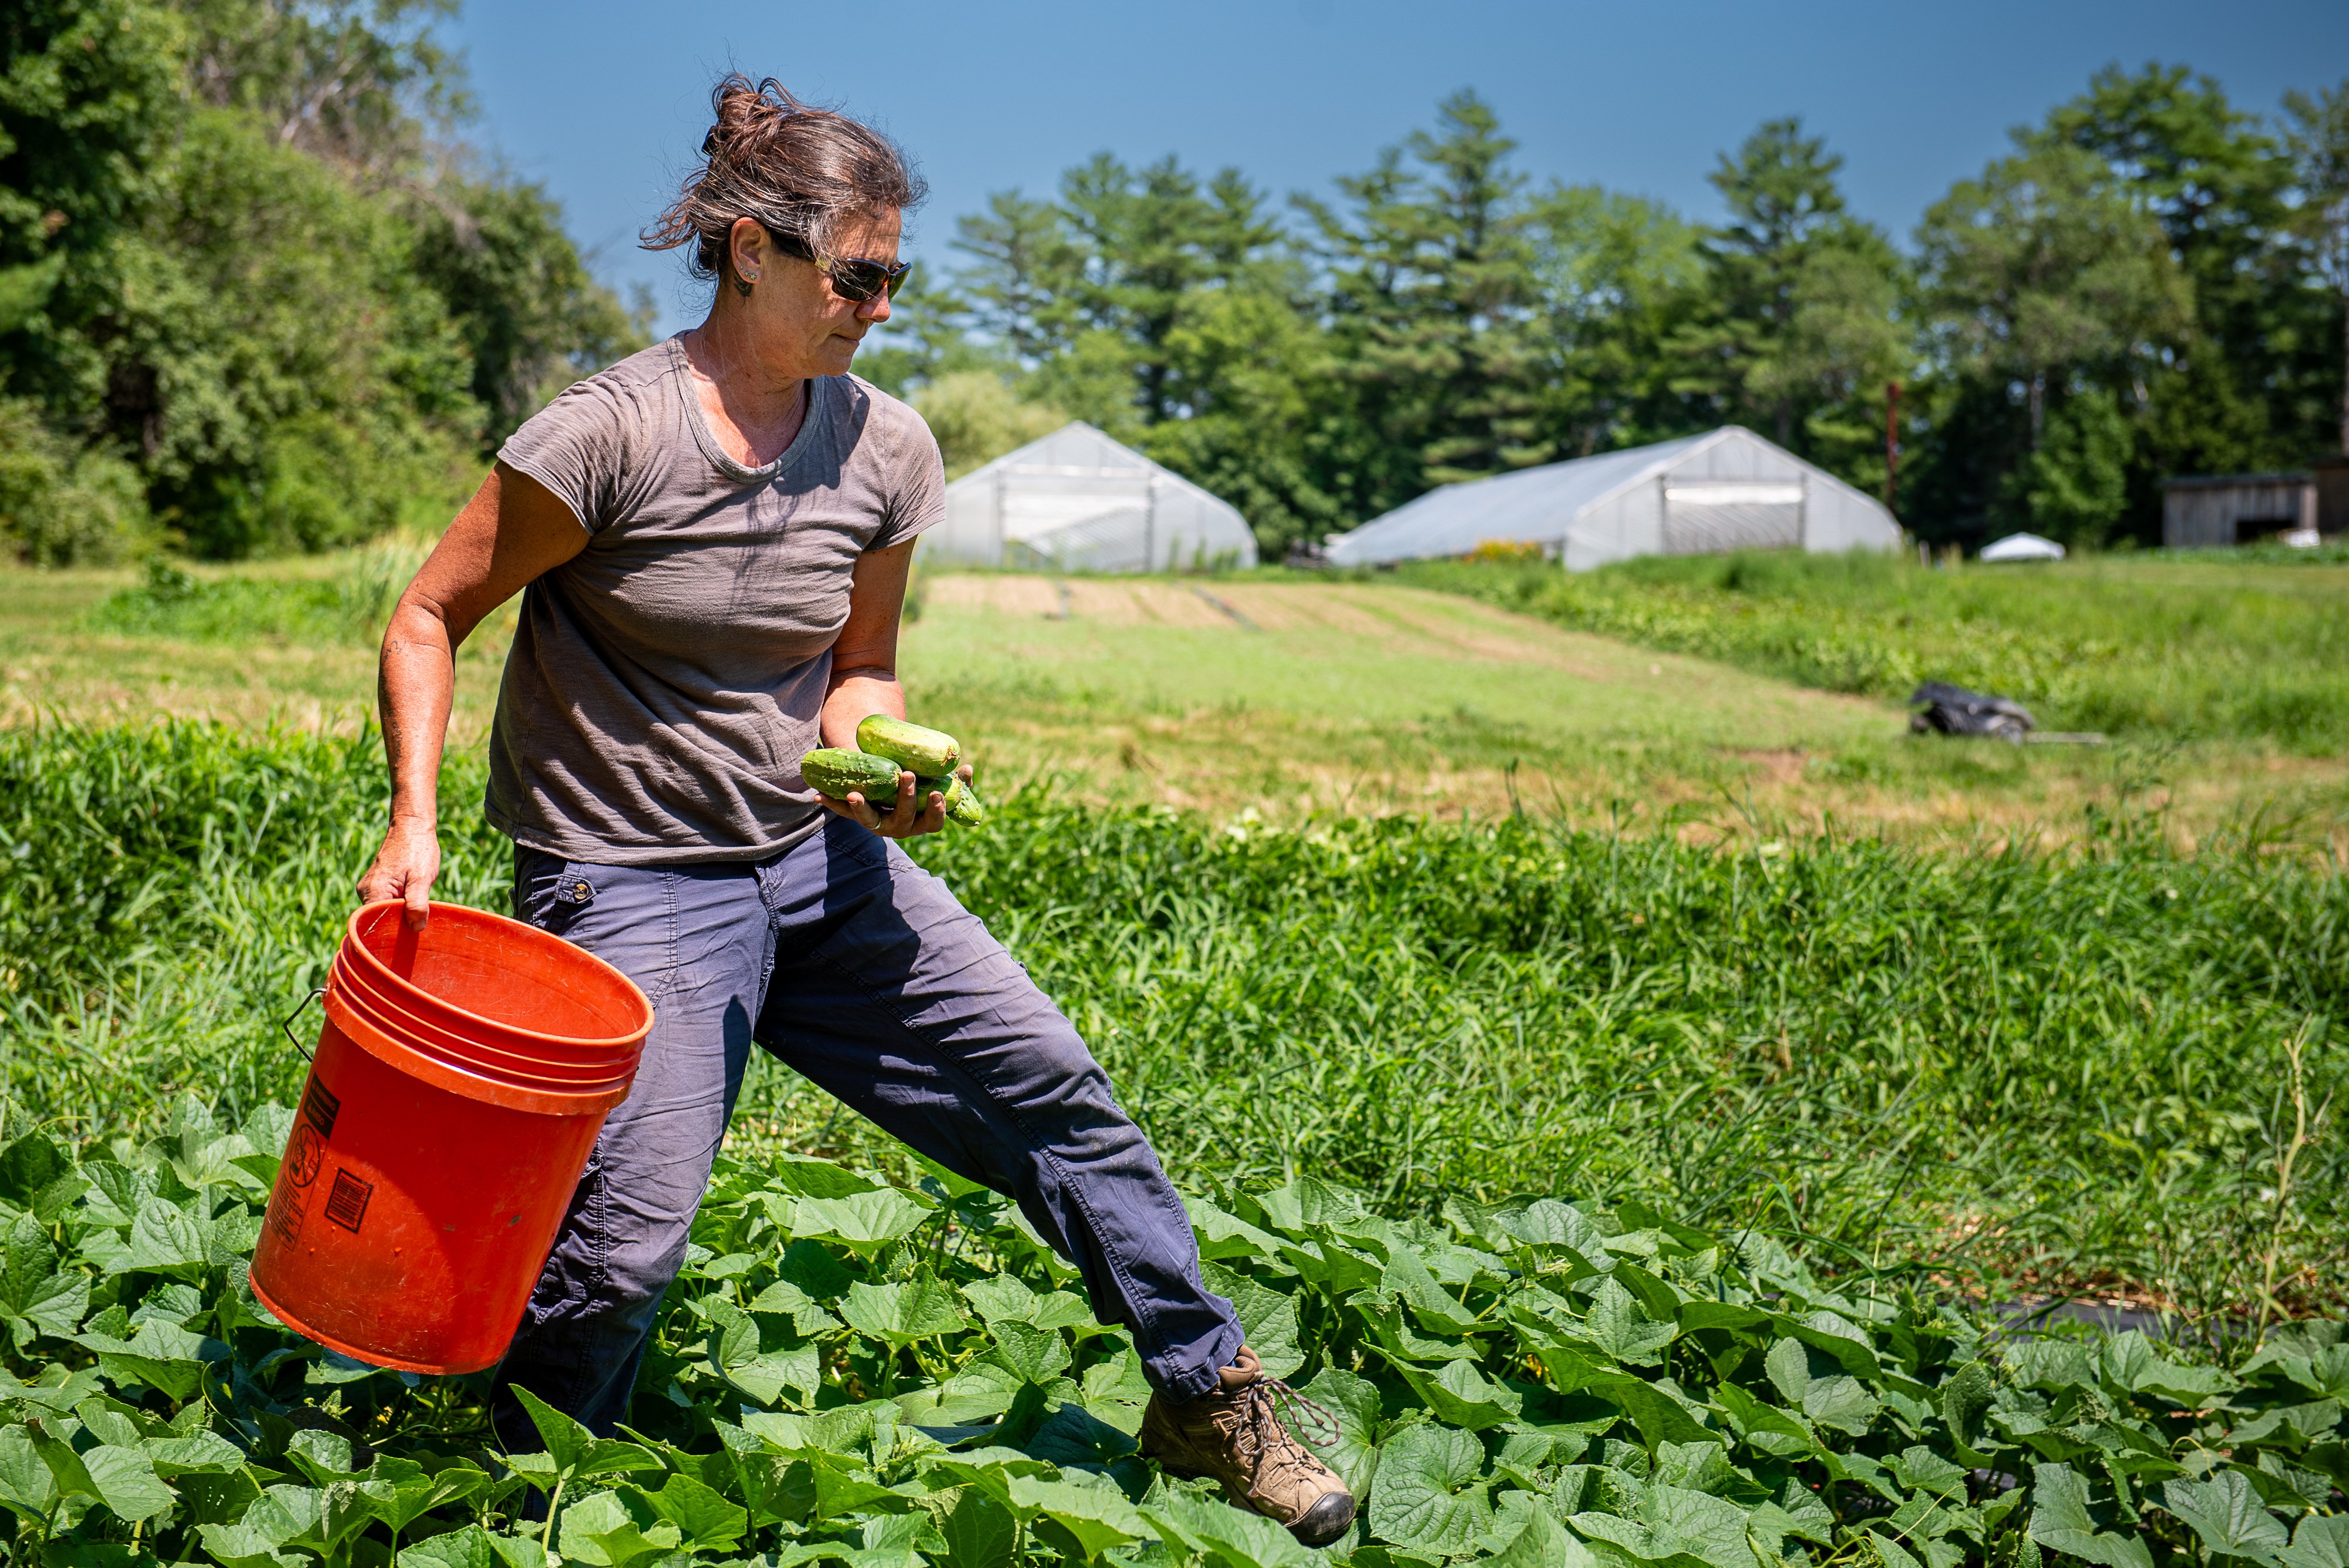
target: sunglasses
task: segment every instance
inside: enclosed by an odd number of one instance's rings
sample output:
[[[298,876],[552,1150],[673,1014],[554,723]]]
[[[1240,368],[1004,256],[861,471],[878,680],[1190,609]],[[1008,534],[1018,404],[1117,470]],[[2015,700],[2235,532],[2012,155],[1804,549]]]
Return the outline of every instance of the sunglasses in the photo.
[[[777,246],[786,254],[813,262],[831,280],[834,292],[846,301],[863,304],[884,293],[893,299],[909,275],[913,265],[910,261],[892,264],[861,257],[821,258],[801,242],[772,234]]]

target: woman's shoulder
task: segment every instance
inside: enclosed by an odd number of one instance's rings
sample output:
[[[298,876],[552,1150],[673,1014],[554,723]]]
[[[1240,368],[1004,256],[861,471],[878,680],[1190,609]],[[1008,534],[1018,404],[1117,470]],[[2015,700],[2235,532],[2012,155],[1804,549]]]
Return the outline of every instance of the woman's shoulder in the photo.
[[[630,475],[643,472],[648,454],[657,456],[670,431],[675,396],[667,382],[675,371],[676,356],[671,342],[663,341],[569,385],[512,433],[499,450],[500,460],[540,481],[567,503],[592,532],[619,504]]]
[[[890,458],[936,450],[936,443],[924,417],[913,405],[851,372],[838,378],[845,418],[854,431],[858,445],[870,441],[875,452]]]
[[[605,368],[571,383],[549,401],[549,409],[572,401],[625,407],[662,390],[679,369],[674,339],[662,339]]]

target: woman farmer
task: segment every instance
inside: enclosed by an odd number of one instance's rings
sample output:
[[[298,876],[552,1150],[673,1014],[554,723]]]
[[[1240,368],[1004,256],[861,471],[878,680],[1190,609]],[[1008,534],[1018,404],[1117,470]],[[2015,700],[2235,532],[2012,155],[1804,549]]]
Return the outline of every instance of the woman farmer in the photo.
[[[1141,1441],[1169,1469],[1216,1477],[1233,1498],[1320,1545],[1346,1531],[1355,1506],[1343,1483],[1288,1434],[1227,1302],[1206,1291],[1183,1203],[1080,1037],[980,923],[893,841],[938,830],[944,801],[902,774],[895,799],[821,798],[798,776],[797,759],[818,745],[849,746],[863,716],[905,713],[894,659],[915,537],[943,514],[941,454],[916,412],[848,372],[902,278],[901,217],[924,192],[898,150],[868,128],[732,75],[719,85],[704,159],[647,244],[688,249],[692,271],[718,286],[704,323],[573,386],[517,431],[398,604],[383,643],[379,688],[394,795],[391,826],[358,894],[403,900],[420,927],[439,866],[435,794],[459,645],[497,604],[524,595],[492,733],[487,815],[515,844],[515,914],[608,961],[645,990],[657,1015],[631,1094],[607,1121],[501,1372],[495,1421],[511,1445],[534,1441],[511,1387],[523,1386],[603,1434],[623,1419],[660,1299],[676,1273],[754,1042],[947,1169],[1014,1197],[1035,1229],[1079,1268],[1097,1315],[1129,1330],[1154,1389]]]

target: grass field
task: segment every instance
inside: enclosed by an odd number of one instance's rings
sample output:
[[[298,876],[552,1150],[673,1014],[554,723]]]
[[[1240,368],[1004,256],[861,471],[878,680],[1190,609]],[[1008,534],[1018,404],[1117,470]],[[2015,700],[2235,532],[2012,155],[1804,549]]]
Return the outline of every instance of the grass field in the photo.
[[[1823,689],[1903,699],[1922,679],[1942,679],[2025,701],[2045,726],[2184,742],[2224,740],[2322,756],[2349,749],[2349,561],[2328,552],[2104,556],[2061,563],[1924,567],[1901,556],[1816,556],[1789,552],[1639,560],[1581,575],[1521,563],[1426,563],[1403,569],[1400,576],[1637,643],[1716,658]]]
[[[2066,840],[2096,812],[2163,805],[2164,830],[2184,846],[2218,833],[2349,846],[2349,767],[2340,756],[2259,739],[2126,731],[2104,749],[2015,748],[1908,736],[1899,707],[1880,695],[1820,691],[1771,671],[1766,656],[1733,645],[1713,658],[1633,646],[1453,594],[1394,584],[1302,582],[1271,572],[1194,585],[967,574],[929,579],[902,662],[918,710],[973,737],[990,778],[1004,784],[1050,778],[1062,795],[1103,804],[1156,804],[1293,822],[1315,811],[1440,813],[1488,818],[1521,809],[1569,821],[1762,837],[1842,828],[1939,841]],[[353,734],[372,707],[373,639],[391,591],[418,558],[414,547],[385,546],[348,556],[144,580],[134,574],[0,574],[0,714],[109,719],[171,713]],[[484,738],[511,610],[479,633],[460,659],[454,736],[460,751]],[[1486,571],[1464,580],[1480,593],[1516,592],[1515,574]]]
[[[2205,1314],[2253,1301],[2269,1283],[2299,1306],[2334,1301],[2349,1258],[2344,1147],[2324,1120],[2295,1152],[2288,1043],[2301,1042],[2301,1103],[2319,1107],[2341,1082],[2349,888],[2328,863],[2246,851],[2185,858],[2124,820],[2074,854],[1954,857],[1827,836],[1719,850],[1508,818],[1487,824],[1354,816],[1299,832],[1058,801],[1042,790],[1004,797],[1000,823],[922,849],[1081,1024],[1172,1166],[1195,1183],[1318,1174],[1368,1188],[1391,1212],[1428,1212],[1446,1197],[1560,1191],[1661,1202],[1695,1221],[1763,1225],[1837,1267],[1915,1267],[1992,1293],[2079,1287]],[[12,1092],[90,1132],[145,1121],[190,1086],[241,1110],[293,1087],[301,1066],[274,1028],[316,980],[385,809],[381,768],[368,739],[264,738],[189,726],[0,732],[0,973]],[[886,1162],[889,1154],[792,1075],[769,1071],[745,1099],[742,1139]],[[479,765],[460,758],[446,782],[447,897],[492,909],[503,903],[506,850],[478,816]]]

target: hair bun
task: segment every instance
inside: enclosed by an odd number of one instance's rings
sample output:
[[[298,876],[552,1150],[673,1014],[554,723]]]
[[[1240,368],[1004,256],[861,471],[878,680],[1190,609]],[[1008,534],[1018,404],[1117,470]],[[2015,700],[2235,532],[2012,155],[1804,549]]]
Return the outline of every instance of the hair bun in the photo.
[[[692,244],[688,265],[698,277],[721,276],[733,223],[748,216],[764,225],[777,241],[815,255],[830,254],[829,243],[842,219],[860,213],[912,208],[923,199],[926,188],[900,149],[880,133],[840,113],[806,106],[772,77],[754,84],[739,71],[722,77],[712,91],[713,121],[701,144],[702,163],[642,241],[648,249],[667,249]]]

